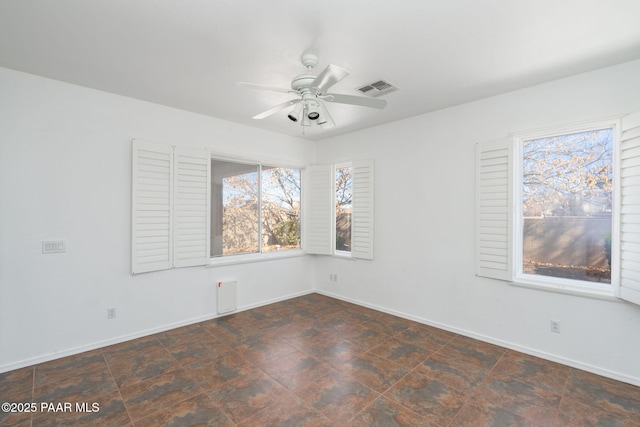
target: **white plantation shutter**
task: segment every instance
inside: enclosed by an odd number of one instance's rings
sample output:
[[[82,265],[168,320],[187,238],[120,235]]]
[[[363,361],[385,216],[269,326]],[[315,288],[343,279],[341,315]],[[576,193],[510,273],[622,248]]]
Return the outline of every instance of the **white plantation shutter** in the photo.
[[[210,255],[209,244],[210,246],[209,234],[210,222],[209,218],[211,167],[211,159],[208,150],[191,148],[174,147],[174,195],[173,216],[174,220],[173,235],[174,246],[173,257],[175,267],[182,267],[204,265],[208,262]]]
[[[510,190],[512,186],[510,170],[510,139],[506,138],[500,140],[485,142],[477,144],[476,161],[476,275],[508,281],[512,279],[511,234],[510,222],[511,202]]]
[[[335,243],[333,239],[333,222],[332,220],[335,208],[335,193],[333,192],[335,177],[333,169],[330,165],[314,165],[306,167],[305,176],[305,221],[303,225],[305,238],[303,242],[305,252],[312,254],[319,254],[328,255],[332,254]]]
[[[620,253],[621,267],[620,284],[618,290],[618,297],[640,305],[640,112],[623,117],[621,133],[621,214]]]
[[[373,202],[374,190],[374,172],[372,160],[357,160],[352,162],[353,187],[352,233],[351,250],[351,255],[355,258],[373,260],[373,218],[374,206]]]
[[[171,208],[173,158],[170,146],[166,146],[149,143],[144,141],[134,140],[132,155],[132,274],[140,273],[171,268],[172,261]]]

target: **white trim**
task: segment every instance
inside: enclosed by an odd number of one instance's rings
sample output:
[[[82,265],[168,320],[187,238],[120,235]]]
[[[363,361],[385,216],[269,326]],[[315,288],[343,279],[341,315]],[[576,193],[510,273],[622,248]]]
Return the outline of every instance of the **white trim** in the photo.
[[[638,231],[640,222],[638,219],[640,210],[640,204],[638,200],[640,196],[640,166],[640,123],[640,112],[636,112],[622,118],[620,128],[620,207],[620,213],[619,244],[619,258],[620,262],[619,271],[620,279],[617,289],[617,295],[627,301],[640,305],[640,239]]]
[[[372,304],[338,295],[333,293],[322,290],[316,290],[315,292],[323,295],[382,312],[406,319],[471,338],[537,357],[596,374],[602,376],[634,385],[640,386],[640,378],[627,375],[570,359],[550,353],[544,352],[507,341],[480,334],[423,318],[394,310],[388,309]]]
[[[333,254],[329,256],[337,259],[349,261],[358,261],[358,258],[353,257],[349,255],[348,255]],[[344,253],[348,254],[350,253],[346,252]]]
[[[338,258],[347,259],[355,259],[350,251],[347,251],[334,249],[334,253],[331,255]]]
[[[235,311],[221,315],[217,314],[206,315],[157,327],[138,332],[100,341],[90,344],[71,348],[63,351],[50,353],[43,355],[30,358],[0,366],[0,373],[8,372],[13,370],[27,367],[74,355],[93,350],[101,349],[106,347],[139,338],[152,335],[181,327],[219,318],[229,314],[233,314],[283,301],[313,293],[315,293],[314,289],[298,292],[281,297],[271,299],[252,304],[239,307]]]
[[[603,117],[589,120],[584,120],[568,123],[560,123],[549,126],[531,129],[526,129],[512,132],[511,135],[514,138],[528,139],[543,138],[558,135],[574,133],[592,130],[602,129],[604,127],[609,127],[613,124],[620,123],[621,118],[625,115],[617,115],[613,116]]]
[[[234,152],[220,151],[212,148],[208,148],[212,159],[236,163],[241,163],[245,164],[247,163],[272,167],[282,168],[301,169],[299,170],[305,169],[307,165],[287,160],[262,156],[258,158],[248,156],[240,153]]]
[[[250,253],[234,255],[229,255],[210,258],[210,262],[204,266],[207,268],[211,268],[220,266],[233,265],[257,262],[268,261],[291,258],[299,257],[308,255],[301,249],[297,248],[295,249],[291,249],[279,251],[274,251],[259,253]]]
[[[300,186],[300,213],[299,217],[300,231],[300,237],[299,248],[289,250],[301,250],[303,243],[303,216],[305,210],[303,206],[304,199],[303,178],[305,168],[294,166],[266,164],[251,160],[243,160],[238,158],[220,157],[216,154],[209,151],[210,156],[209,165],[213,161],[255,167],[255,171],[257,180],[257,198],[258,214],[257,225],[258,247],[256,252],[250,252],[233,255],[211,256],[211,247],[209,246],[208,261],[205,266],[210,267],[229,264],[239,264],[249,262],[266,260],[255,256],[257,255],[270,254],[277,251],[263,252],[263,245],[262,232],[263,226],[263,174],[264,170],[277,169],[289,169],[299,172]],[[213,218],[213,214],[211,205],[212,201],[212,197],[213,185],[209,186],[209,226]],[[243,260],[236,260],[223,262],[216,260],[229,257],[243,257]],[[210,179],[213,179],[213,170],[210,166]]]
[[[306,168],[303,178],[305,203],[303,214],[304,222],[302,248],[307,254],[332,255],[335,245],[335,237],[334,233],[335,223],[332,219],[335,215],[335,191],[331,191],[335,185],[335,172],[330,165],[311,165]]]
[[[615,301],[619,280],[619,235],[621,211],[620,206],[620,179],[619,162],[620,140],[620,117],[612,117],[601,119],[548,127],[541,129],[513,133],[513,146],[511,159],[513,174],[511,179],[513,186],[511,205],[511,218],[513,242],[511,254],[512,259],[513,279],[511,285],[560,293]],[[523,270],[523,234],[522,195],[523,153],[523,142],[529,140],[592,131],[611,128],[613,133],[612,155],[613,177],[612,198],[613,196],[612,212],[611,285],[601,285],[596,282],[592,282],[526,274]]]
[[[512,243],[513,245],[512,214],[513,169],[512,150],[513,142],[511,137],[476,143],[475,178],[475,271],[477,276],[486,277],[506,281],[512,280],[513,270]]]
[[[608,289],[592,286],[591,282],[573,281],[566,282],[577,282],[583,285],[567,283],[559,283],[561,279],[549,277],[550,281],[536,280],[523,280],[519,277],[516,281],[508,282],[511,286],[522,287],[536,290],[552,292],[576,296],[592,298],[616,302],[622,302],[616,296],[612,286],[608,286]]]
[[[174,182],[172,196],[173,266],[174,268],[206,265],[210,255],[211,193],[211,162],[208,150],[185,147],[174,147],[173,154]]]
[[[352,174],[353,186],[352,195],[351,248],[351,256],[356,259],[373,260],[374,254],[374,208],[375,204],[374,195],[374,163],[372,159],[367,159],[361,160],[357,159],[352,162]]]
[[[263,190],[263,185],[262,164],[259,164],[257,174],[257,206],[258,228],[257,230],[258,234],[257,238],[258,246],[258,253],[262,254],[263,252],[264,241],[262,232],[263,232]],[[209,219],[210,223],[212,219],[212,213],[210,213]],[[299,243],[301,246],[301,237]],[[223,228],[223,236],[224,234],[224,226]],[[224,208],[224,201],[223,203],[223,210]]]
[[[337,211],[336,204],[337,200],[336,196],[337,188],[337,170],[340,168],[351,168],[352,186],[351,190],[352,192],[352,196],[351,207],[352,217],[350,225],[351,241],[353,245],[353,165],[351,160],[332,164],[331,167],[332,185],[331,189],[332,201],[331,232],[331,251],[330,255],[334,257],[345,259],[353,259],[351,251],[339,250],[336,248],[337,244]]]
[[[621,248],[620,244],[621,240],[622,201],[622,180],[621,167],[622,141],[621,137],[622,133],[622,120],[619,118],[614,121],[613,159],[612,157],[613,173],[613,191],[611,243],[611,283],[614,295],[618,298],[620,290],[621,266]]]
[[[169,269],[173,267],[173,225],[174,159],[172,146],[133,138],[132,142],[131,159],[132,169],[131,186],[131,273],[136,274]],[[164,199],[166,203],[160,203]]]

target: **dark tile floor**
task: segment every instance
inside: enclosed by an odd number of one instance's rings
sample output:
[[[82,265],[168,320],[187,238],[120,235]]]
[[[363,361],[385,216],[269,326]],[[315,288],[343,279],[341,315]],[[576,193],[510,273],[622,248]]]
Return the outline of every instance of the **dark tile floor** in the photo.
[[[235,426],[559,426],[640,426],[640,388],[334,299],[317,294],[309,295],[14,371],[0,374],[0,394],[5,402],[34,403],[35,412],[0,412],[0,425],[37,426],[59,425],[140,426]]]

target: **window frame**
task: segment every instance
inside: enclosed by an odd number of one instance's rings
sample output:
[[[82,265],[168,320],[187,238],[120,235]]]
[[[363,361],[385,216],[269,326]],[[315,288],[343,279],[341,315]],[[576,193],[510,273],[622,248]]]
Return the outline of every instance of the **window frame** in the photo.
[[[510,255],[512,259],[511,267],[512,285],[584,296],[598,297],[608,299],[615,299],[616,290],[619,286],[620,274],[620,221],[621,217],[620,188],[620,119],[611,119],[597,120],[521,132],[513,134],[510,161],[513,172],[509,180],[512,187],[511,202],[512,209],[510,213],[512,241]],[[569,279],[550,276],[537,276],[523,272],[523,216],[522,212],[523,182],[523,145],[525,141],[535,139],[590,131],[611,128],[613,132],[612,163],[613,171],[612,202],[611,257],[611,283],[607,284]]]
[[[209,260],[205,267],[212,267],[256,262],[297,257],[305,255],[303,248],[304,244],[304,237],[302,231],[304,227],[304,171],[305,167],[301,165],[277,159],[267,159],[257,160],[253,158],[242,156],[237,156],[219,152],[211,151],[210,159],[219,161],[249,165],[256,165],[258,176],[258,201],[259,205],[258,214],[258,252],[252,252],[221,256],[209,256]],[[300,247],[296,248],[279,251],[270,251],[264,252],[262,249],[262,187],[262,170],[263,166],[269,168],[282,168],[295,169],[300,172]],[[209,214],[212,215],[211,205],[209,207]]]
[[[353,176],[352,224],[351,249],[350,255],[341,256],[336,254],[335,247],[335,219],[336,204],[335,187],[336,179],[335,166],[347,163],[346,161],[310,165],[305,168],[305,212],[306,223],[303,233],[304,237],[303,248],[306,254],[331,256],[346,260],[374,260],[375,184],[374,159],[355,158],[350,160]]]
[[[253,255],[261,253],[261,246],[260,242],[261,232],[261,205],[262,201],[261,186],[261,164],[256,162],[244,161],[237,161],[223,160],[212,156],[211,161],[217,161],[223,163],[239,165],[252,168],[251,172],[246,173],[256,173],[256,182],[257,192],[255,196],[255,201],[258,207],[257,217],[258,225],[255,236],[253,236],[256,240],[256,251],[240,252],[235,254],[227,255],[222,254],[218,255],[212,255],[213,245],[211,245],[210,258],[216,259],[231,256]],[[214,215],[220,213],[213,210],[214,202],[213,191],[215,187],[213,181],[211,187],[211,200],[209,212],[209,218],[212,230],[218,227],[213,227],[213,221]],[[223,239],[224,231],[223,220],[224,222],[224,216],[219,217],[221,233],[220,238]],[[224,212],[224,193],[221,193],[219,210]],[[232,177],[238,177],[243,175],[231,175],[229,176],[223,176],[220,188],[222,191],[224,188],[224,179]],[[211,168],[212,181],[214,180],[213,164]]]
[[[333,215],[332,218],[332,228],[333,232],[332,237],[332,255],[341,258],[352,258],[352,251],[341,250],[337,249],[337,207],[332,210]],[[352,195],[351,208],[353,214],[353,185],[354,187],[353,178],[353,162],[351,161],[332,164],[333,178],[333,188],[332,193],[334,196],[334,205],[336,201],[337,185],[336,179],[338,169],[345,168],[351,168],[351,191]],[[353,219],[351,219],[350,224],[351,239],[353,239]]]

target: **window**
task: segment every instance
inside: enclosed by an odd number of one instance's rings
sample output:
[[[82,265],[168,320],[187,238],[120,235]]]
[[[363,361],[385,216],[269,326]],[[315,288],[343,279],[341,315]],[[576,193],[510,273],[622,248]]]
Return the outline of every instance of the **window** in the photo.
[[[252,253],[257,253],[259,249],[259,219],[259,164],[246,164],[212,159],[211,164],[212,185],[211,206],[211,257]]]
[[[352,228],[352,215],[353,177],[351,165],[338,165],[335,169],[335,237],[336,235],[335,250],[338,252],[351,252]]]
[[[517,229],[516,236],[518,255],[517,276],[524,278],[534,278],[539,281],[552,276],[557,283],[594,284],[611,286],[612,213],[613,209],[613,157],[614,127],[604,127],[554,135],[517,139],[520,165],[518,179],[519,193],[516,200]]]
[[[548,290],[608,298],[615,296],[640,305],[640,113],[633,113],[616,120],[589,124],[554,132],[541,132],[489,141],[477,144],[476,167],[476,275]]]
[[[262,251],[267,252],[292,249],[299,249],[301,245],[300,231],[301,191],[301,171],[297,169],[262,166],[262,201],[261,205],[262,219]]]
[[[373,161],[368,158],[335,165],[314,165],[306,168],[306,207],[304,248],[306,253],[324,255],[338,255],[355,259],[373,260],[374,190],[374,172]]]
[[[231,262],[253,261],[256,257],[242,255],[301,249],[301,169],[262,165],[258,163],[226,160],[213,158],[208,149],[176,146],[139,140],[132,142],[132,247],[131,254],[133,274],[183,267],[213,265],[211,258],[238,255]]]
[[[254,164],[212,159],[211,164],[212,187],[211,204],[211,256],[216,257],[266,252],[300,248],[300,170],[296,169],[265,166]]]

